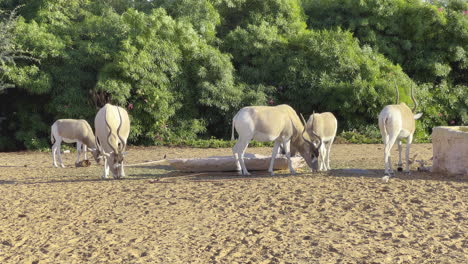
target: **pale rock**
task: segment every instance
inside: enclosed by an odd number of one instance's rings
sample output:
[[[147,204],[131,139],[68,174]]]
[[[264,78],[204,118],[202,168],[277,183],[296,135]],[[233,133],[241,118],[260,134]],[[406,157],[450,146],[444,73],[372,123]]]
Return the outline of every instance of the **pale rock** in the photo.
[[[444,173],[453,175],[460,174],[468,175],[468,126],[451,127],[447,126],[442,126],[440,127],[435,127],[432,133],[433,155],[433,161],[432,172]]]

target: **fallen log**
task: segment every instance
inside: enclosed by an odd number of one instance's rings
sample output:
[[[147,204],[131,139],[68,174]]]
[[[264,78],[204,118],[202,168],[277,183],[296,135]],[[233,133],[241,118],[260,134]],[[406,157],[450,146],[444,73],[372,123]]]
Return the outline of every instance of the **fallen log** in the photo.
[[[167,160],[171,167],[175,168],[177,170],[185,172],[211,172],[232,171],[236,171],[235,160],[233,156],[213,156],[215,157],[201,158],[173,159]],[[244,161],[248,170],[259,171],[267,170],[270,164],[271,156],[266,156],[255,154],[245,154]],[[282,155],[278,155],[275,160],[274,166],[274,170],[284,170],[288,169],[288,162],[286,156]],[[304,161],[302,157],[292,157],[291,159],[293,168],[297,169],[303,165]]]

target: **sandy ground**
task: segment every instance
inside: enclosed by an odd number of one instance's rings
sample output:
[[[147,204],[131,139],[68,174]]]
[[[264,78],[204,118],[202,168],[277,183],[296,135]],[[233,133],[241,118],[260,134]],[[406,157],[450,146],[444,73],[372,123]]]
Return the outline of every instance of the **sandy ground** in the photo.
[[[249,177],[238,177],[231,173],[181,174],[164,165],[148,164],[126,168],[127,178],[120,180],[100,180],[103,168],[94,163],[88,168],[74,168],[75,153],[64,154],[66,169],[53,169],[50,153],[26,152],[0,153],[0,263],[465,263],[468,258],[468,176],[448,176],[417,172],[413,166],[411,175],[398,174],[386,184],[381,181],[383,162],[382,145],[337,145],[332,148],[332,172],[312,174],[303,169],[300,175],[290,175],[284,170],[272,177],[260,171]],[[134,147],[129,149],[127,165],[160,159],[166,154],[168,158],[206,157],[216,155],[230,155],[230,149],[204,149],[149,147]],[[429,159],[432,155],[431,144],[413,145],[411,152],[420,154],[419,158]],[[270,154],[269,148],[253,148],[249,153]],[[396,149],[393,156],[396,163]]]

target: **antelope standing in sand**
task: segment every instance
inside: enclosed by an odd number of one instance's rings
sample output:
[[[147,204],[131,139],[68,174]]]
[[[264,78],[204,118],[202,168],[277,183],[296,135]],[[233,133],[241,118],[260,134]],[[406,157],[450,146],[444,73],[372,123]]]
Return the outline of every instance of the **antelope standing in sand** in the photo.
[[[100,161],[100,153],[95,143],[95,136],[89,124],[86,120],[80,119],[79,120],[73,119],[58,119],[51,127],[51,143],[53,144],[52,149],[53,165],[58,168],[56,161],[56,155],[57,153],[61,168],[65,167],[63,163],[60,150],[62,141],[69,143],[77,143],[77,149],[78,155],[75,164],[79,164],[80,160],[81,153],[84,152],[84,159],[87,160],[87,154],[88,148],[92,152],[93,156],[97,163],[101,162]]]
[[[405,173],[410,174],[409,161],[410,147],[413,139],[413,135],[415,131],[415,120],[419,119],[423,113],[413,114],[416,110],[418,104],[414,97],[413,90],[413,86],[411,86],[411,98],[414,104],[413,110],[411,109],[404,103],[398,104],[399,96],[398,88],[395,84],[396,88],[396,104],[385,106],[379,115],[378,120],[380,130],[384,144],[384,154],[385,170],[383,180],[386,181],[394,174],[391,163],[391,150],[396,140],[397,141],[399,154],[398,171],[402,171],[402,162],[401,157],[402,147],[401,139],[405,138],[407,139],[406,148],[406,168]]]
[[[305,128],[295,111],[289,105],[279,105],[277,106],[256,106],[244,107],[234,116],[232,126],[232,140],[234,140],[234,129],[238,132],[239,136],[238,140],[233,149],[237,169],[239,174],[250,175],[244,163],[244,154],[251,140],[255,140],[264,142],[273,141],[275,142],[268,171],[273,175],[273,165],[280,146],[283,146],[288,162],[289,169],[292,174],[297,173],[292,166],[291,157],[298,151],[311,169],[317,170],[317,159],[319,155],[318,150],[322,143],[321,138],[315,134],[313,142],[305,131]]]
[[[330,153],[332,144],[336,135],[337,129],[337,120],[334,115],[330,112],[326,112],[324,113],[315,113],[310,116],[306,124],[306,131],[311,135],[318,135],[322,140],[321,146],[319,150],[318,167],[318,171],[325,171],[330,170]]]
[[[127,144],[127,140],[130,130],[130,122],[127,111],[120,107],[109,104],[107,104],[99,110],[95,118],[96,140],[96,144],[104,157],[104,174],[101,178],[108,178],[109,170],[111,171],[115,179],[120,178],[125,176],[124,169],[124,161],[125,149]]]

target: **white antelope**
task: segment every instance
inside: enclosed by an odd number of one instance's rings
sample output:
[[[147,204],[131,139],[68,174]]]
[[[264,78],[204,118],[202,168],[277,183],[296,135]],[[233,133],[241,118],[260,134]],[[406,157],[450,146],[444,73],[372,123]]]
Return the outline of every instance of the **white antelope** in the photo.
[[[336,135],[337,129],[337,120],[334,115],[330,112],[326,112],[324,113],[315,113],[310,116],[307,122],[306,129],[309,134],[310,135],[314,134],[319,136],[322,140],[322,144],[319,150],[318,167],[318,171],[325,171],[330,170],[330,153],[332,144]]]
[[[402,161],[401,157],[402,147],[401,139],[406,138],[407,141],[406,146],[406,168],[405,173],[410,174],[410,164],[409,160],[410,148],[413,139],[413,135],[416,127],[415,120],[419,119],[423,113],[413,114],[418,105],[413,94],[413,88],[411,85],[411,99],[413,100],[414,106],[412,110],[404,103],[398,104],[399,98],[398,87],[396,87],[396,104],[385,106],[380,113],[378,118],[380,131],[384,142],[384,156],[385,170],[383,180],[387,182],[389,178],[394,175],[391,162],[391,150],[395,142],[397,141],[399,154],[398,171],[402,171]]]
[[[290,158],[298,151],[312,170],[317,170],[318,147],[320,149],[321,141],[320,137],[316,136],[313,143],[308,139],[309,135],[305,132],[305,128],[295,111],[289,105],[279,105],[277,106],[256,106],[244,107],[234,116],[232,126],[232,140],[234,140],[234,129],[238,132],[239,136],[238,140],[233,148],[233,153],[235,158],[237,170],[239,174],[250,175],[244,163],[244,154],[250,141],[253,140],[264,142],[275,141],[268,171],[273,175],[273,165],[280,146],[282,145],[287,157],[289,169],[292,174],[297,173],[292,166]]]
[[[56,153],[59,159],[60,165],[63,169],[65,167],[63,163],[60,150],[62,141],[69,143],[77,143],[77,149],[78,155],[75,164],[79,164],[80,160],[81,153],[84,152],[84,159],[87,160],[87,154],[88,148],[92,152],[93,156],[97,163],[101,162],[100,161],[100,154],[95,143],[95,136],[89,124],[86,120],[80,119],[79,120],[73,119],[58,119],[51,127],[51,143],[53,144],[52,149],[53,165],[58,168],[56,161]]]
[[[120,107],[109,104],[107,104],[99,110],[95,118],[96,140],[96,144],[100,150],[104,158],[104,174],[101,178],[108,178],[110,169],[115,179],[120,178],[125,176],[124,169],[124,158],[127,140],[130,130],[130,121],[126,110]]]

